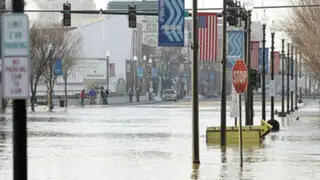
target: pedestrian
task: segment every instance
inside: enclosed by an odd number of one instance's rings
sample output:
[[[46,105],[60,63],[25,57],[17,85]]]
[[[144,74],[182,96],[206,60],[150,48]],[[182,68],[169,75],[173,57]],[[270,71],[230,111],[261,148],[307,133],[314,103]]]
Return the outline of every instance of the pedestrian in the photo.
[[[90,101],[90,105],[96,104],[95,103],[96,93],[94,89],[92,87],[91,90],[89,92]]]
[[[133,94],[132,88],[129,88],[128,90],[129,100],[130,104],[132,102]]]
[[[136,91],[136,101],[139,102],[140,95],[140,91],[138,87]]]
[[[108,89],[106,89],[105,92],[105,104],[108,104],[108,97],[110,93]]]
[[[83,107],[84,104],[85,92],[84,88],[80,93],[81,104]]]
[[[106,104],[105,100],[106,98],[105,97],[105,93],[103,89],[101,89],[100,92],[100,94],[103,106],[105,104]]]

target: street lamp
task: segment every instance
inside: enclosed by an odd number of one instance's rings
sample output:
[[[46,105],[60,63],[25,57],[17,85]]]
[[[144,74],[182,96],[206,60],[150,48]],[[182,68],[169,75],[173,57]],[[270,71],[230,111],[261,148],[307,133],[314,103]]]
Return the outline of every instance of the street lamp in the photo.
[[[110,76],[109,70],[110,70],[109,66],[109,62],[110,52],[108,51],[106,51],[106,76],[107,82],[106,80],[107,85],[106,88],[108,92],[109,90],[109,74]]]
[[[263,42],[262,53],[262,119],[265,120],[266,120],[266,109],[265,90],[265,86],[266,76],[265,78],[266,73],[265,70],[266,70],[265,47],[266,39],[265,41],[266,35],[266,24],[268,20],[268,18],[265,11],[264,10],[264,14],[262,18],[263,28],[263,37],[262,44]]]
[[[290,55],[290,43],[287,43],[287,114],[288,114],[292,113],[290,111],[290,58],[291,60]]]
[[[301,52],[299,55],[299,95],[300,93],[299,98],[299,103],[303,103],[302,98],[302,87],[301,83],[302,77],[302,65]]]
[[[295,110],[298,110],[298,48],[296,45],[295,58],[296,58],[295,63]]]
[[[286,40],[282,39],[282,53],[281,51],[282,55],[281,57],[282,65],[281,73],[282,79],[282,86],[281,101],[281,112],[277,115],[280,117],[286,117],[286,114],[284,109],[285,109],[284,105],[285,97],[285,85],[284,81],[286,80],[284,80],[285,70],[284,66],[285,54],[284,49],[285,41]]]
[[[53,109],[53,64],[52,64],[53,62],[51,54],[51,51],[55,50],[53,48],[53,46],[51,42],[48,46],[49,54],[49,96],[48,100],[49,104],[49,110],[52,111]]]
[[[294,96],[294,86],[293,82],[294,78],[294,59],[293,61],[294,47],[292,43],[291,48],[291,60],[290,58],[291,64],[291,68],[290,66],[291,72],[291,89],[290,87],[291,93],[291,112],[294,112],[294,102],[293,104]]]
[[[278,131],[279,129],[279,123],[275,120],[274,115],[274,102],[275,90],[274,73],[274,42],[276,27],[275,29],[274,21],[273,21],[270,27],[271,37],[271,77],[270,86],[271,104],[271,119],[267,122],[272,125],[273,128],[271,129],[274,131]]]
[[[251,67],[251,25],[251,13],[254,7],[254,0],[246,0],[244,6],[245,4],[245,8],[247,11],[246,17],[247,33],[247,49],[247,68],[250,73]],[[247,95],[246,113],[246,125],[253,125],[253,109],[254,111],[253,104],[253,96],[252,87],[251,83],[248,83]],[[248,78],[248,82],[251,82],[251,77],[249,74]]]
[[[138,77],[136,77],[137,75],[137,61],[138,59],[136,55],[134,55],[133,60],[133,77],[134,75],[133,84],[133,89],[135,93],[137,86],[136,78]]]

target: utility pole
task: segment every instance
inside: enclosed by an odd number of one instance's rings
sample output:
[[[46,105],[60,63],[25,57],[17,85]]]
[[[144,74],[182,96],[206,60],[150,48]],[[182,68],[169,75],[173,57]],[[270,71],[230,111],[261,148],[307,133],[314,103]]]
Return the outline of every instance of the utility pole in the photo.
[[[198,34],[198,23],[197,8],[198,10],[197,0],[193,0],[192,11],[193,32],[193,52],[192,81],[193,86],[192,93],[192,112],[193,132],[193,164],[200,164],[199,139],[199,107],[198,78],[198,64],[199,46],[198,41],[199,43]]]
[[[221,125],[220,138],[220,144],[223,149],[226,145],[226,75],[227,55],[227,39],[226,41],[227,35],[227,19],[226,21],[227,13],[227,0],[223,0],[223,38],[222,61],[222,82],[221,87],[222,85],[221,92],[221,106],[220,121]]]
[[[27,123],[26,100],[21,98],[22,99],[14,99],[13,102],[13,180],[27,180],[27,127]],[[19,14],[23,14],[24,12],[24,1],[22,0],[12,0],[12,5],[13,13]]]

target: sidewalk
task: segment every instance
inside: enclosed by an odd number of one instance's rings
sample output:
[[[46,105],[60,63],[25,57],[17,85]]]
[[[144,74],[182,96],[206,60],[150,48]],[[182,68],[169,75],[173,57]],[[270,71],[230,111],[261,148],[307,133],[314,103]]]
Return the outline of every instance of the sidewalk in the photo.
[[[136,97],[133,97],[133,101],[131,104],[129,101],[129,97],[127,96],[123,96],[121,97],[112,97],[108,98],[108,105],[118,105],[135,104],[139,104],[136,101]],[[68,105],[80,105],[80,99],[69,99],[68,101]],[[149,101],[148,96],[146,95],[142,96],[140,96],[140,101],[139,103],[153,102],[154,101]],[[84,105],[90,105],[90,101],[89,99],[85,99],[84,101]],[[59,102],[57,101],[55,101],[54,104],[55,106],[59,106]],[[98,103],[95,105],[103,105],[102,103]]]

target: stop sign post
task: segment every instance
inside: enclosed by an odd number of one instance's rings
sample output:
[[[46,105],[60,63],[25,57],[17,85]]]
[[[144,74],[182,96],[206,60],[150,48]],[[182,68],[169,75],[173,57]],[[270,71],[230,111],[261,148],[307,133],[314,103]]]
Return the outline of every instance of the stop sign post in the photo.
[[[248,70],[244,61],[242,60],[237,60],[235,63],[235,64],[232,71],[232,82],[236,92],[239,94],[241,94],[245,92],[247,88],[248,82]]]
[[[247,88],[248,82],[248,70],[244,61],[242,60],[237,60],[235,63],[235,64],[232,71],[232,82],[235,90],[239,95],[239,131],[240,157],[240,165],[242,168],[243,164],[243,146],[242,127],[242,121],[241,98],[241,94],[245,92]]]

